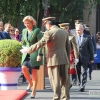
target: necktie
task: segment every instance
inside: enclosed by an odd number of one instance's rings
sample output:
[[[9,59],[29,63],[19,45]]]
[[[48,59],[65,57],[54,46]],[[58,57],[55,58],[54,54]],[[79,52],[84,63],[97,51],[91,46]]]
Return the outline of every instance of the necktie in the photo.
[[[81,36],[79,36],[78,41],[79,47],[81,44]]]

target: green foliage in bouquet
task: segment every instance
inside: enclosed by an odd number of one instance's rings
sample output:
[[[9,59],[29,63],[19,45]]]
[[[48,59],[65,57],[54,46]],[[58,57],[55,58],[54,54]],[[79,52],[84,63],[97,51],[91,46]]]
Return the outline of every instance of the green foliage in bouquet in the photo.
[[[22,47],[21,43],[15,40],[11,40],[5,39],[7,40],[0,40],[0,67],[20,67],[21,65],[21,54],[20,50]]]

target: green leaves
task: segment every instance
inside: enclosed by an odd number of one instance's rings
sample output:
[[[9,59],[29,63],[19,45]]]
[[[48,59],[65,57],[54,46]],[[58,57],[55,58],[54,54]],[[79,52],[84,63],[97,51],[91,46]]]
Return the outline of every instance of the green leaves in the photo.
[[[62,22],[71,22],[75,19],[82,19],[83,15],[83,11],[85,3],[86,5],[87,0],[70,0],[72,1],[69,0],[65,1],[67,0],[63,0],[60,2],[59,0],[57,7],[56,6],[56,11],[54,12],[59,12],[60,13],[59,16],[59,21]],[[52,2],[57,1],[55,0]],[[56,5],[51,4],[54,6]]]
[[[34,17],[37,21],[40,20],[38,21],[42,20],[39,18],[43,18],[43,13],[44,13],[43,11],[45,3],[45,0],[0,0],[0,19],[3,20],[4,23],[8,22],[12,22],[10,23],[14,26],[17,26],[17,24],[19,17],[22,18],[25,16],[30,15]],[[82,19],[83,17],[83,10],[85,6],[89,6],[89,9],[91,13],[91,8],[96,6],[96,5],[100,3],[100,0],[49,0],[50,4],[49,12],[50,10],[50,16],[55,16],[57,19],[57,21],[66,22],[71,22],[75,19]],[[40,14],[41,16],[41,17],[39,16]]]
[[[6,39],[8,40],[0,40],[0,67],[14,67],[21,66],[21,55],[22,55],[20,51],[20,50],[22,47],[21,43],[15,40],[10,40]]]
[[[31,15],[32,16],[36,19],[37,17],[37,13],[40,2],[39,4],[39,0],[0,0],[0,15],[1,21],[2,19],[4,23],[10,22],[12,25],[16,27],[17,25],[18,19],[19,17],[23,18],[23,16]]]

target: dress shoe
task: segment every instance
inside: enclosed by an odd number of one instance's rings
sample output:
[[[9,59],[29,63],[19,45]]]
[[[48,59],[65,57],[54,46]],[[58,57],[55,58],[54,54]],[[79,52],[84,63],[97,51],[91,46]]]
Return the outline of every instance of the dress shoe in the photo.
[[[89,80],[91,80],[91,76],[89,76]]]
[[[34,99],[36,94],[36,92],[32,92],[31,95],[31,99]]]
[[[33,86],[29,84],[26,90],[27,92],[31,92],[30,91],[32,87]]]
[[[71,83],[69,89],[73,86],[72,85]]]
[[[30,88],[25,90],[28,92],[32,91],[31,90]]]
[[[80,92],[84,92],[84,87],[83,87],[79,89]]]
[[[34,99],[35,97],[36,96],[31,96],[31,99]]]

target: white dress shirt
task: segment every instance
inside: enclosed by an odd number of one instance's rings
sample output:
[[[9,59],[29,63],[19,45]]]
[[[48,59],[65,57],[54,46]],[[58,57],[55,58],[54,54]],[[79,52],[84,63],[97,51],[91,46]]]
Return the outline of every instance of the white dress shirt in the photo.
[[[78,35],[78,45],[80,46],[82,42],[83,38],[83,34],[79,35],[81,36]]]

